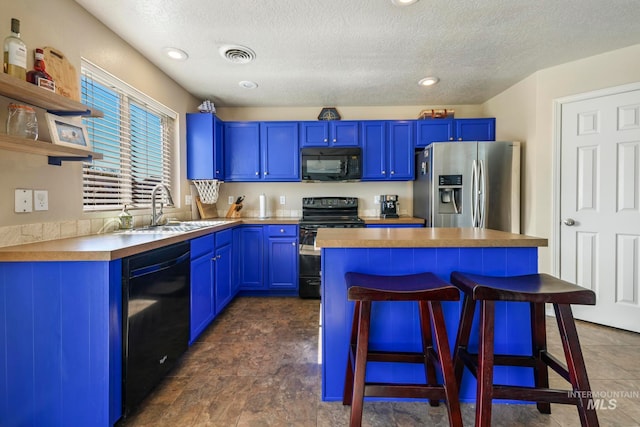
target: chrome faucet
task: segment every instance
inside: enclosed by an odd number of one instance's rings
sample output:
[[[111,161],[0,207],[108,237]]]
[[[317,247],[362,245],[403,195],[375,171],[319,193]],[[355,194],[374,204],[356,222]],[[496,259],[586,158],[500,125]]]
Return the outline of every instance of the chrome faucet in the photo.
[[[160,207],[159,212],[156,212],[156,198],[158,194],[159,190],[164,190],[164,192],[167,197],[169,203],[173,204],[172,197],[169,190],[167,186],[163,184],[157,184],[153,189],[151,195],[152,200],[151,201],[152,209],[151,222],[151,226],[159,226],[159,221],[163,214],[163,202],[164,201],[160,200]]]

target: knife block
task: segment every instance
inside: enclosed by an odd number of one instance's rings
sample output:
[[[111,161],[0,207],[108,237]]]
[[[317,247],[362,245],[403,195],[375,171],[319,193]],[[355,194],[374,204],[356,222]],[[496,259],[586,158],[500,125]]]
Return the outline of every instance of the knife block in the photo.
[[[239,218],[240,216],[240,211],[243,207],[242,203],[239,204],[233,203],[230,207],[226,214],[226,218]]]

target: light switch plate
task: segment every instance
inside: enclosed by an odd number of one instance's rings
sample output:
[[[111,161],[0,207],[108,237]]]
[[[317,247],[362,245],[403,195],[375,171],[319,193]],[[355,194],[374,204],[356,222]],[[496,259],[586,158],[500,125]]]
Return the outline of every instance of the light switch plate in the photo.
[[[34,199],[34,211],[48,211],[48,190],[35,190],[33,195]]]
[[[33,211],[33,191],[29,189],[15,189],[15,213],[25,213]]]
[[[280,205],[285,205],[286,203],[286,196],[282,195],[281,197],[280,195]]]
[[[192,205],[192,196],[190,194],[186,194],[188,195],[185,195],[185,205],[188,206]]]

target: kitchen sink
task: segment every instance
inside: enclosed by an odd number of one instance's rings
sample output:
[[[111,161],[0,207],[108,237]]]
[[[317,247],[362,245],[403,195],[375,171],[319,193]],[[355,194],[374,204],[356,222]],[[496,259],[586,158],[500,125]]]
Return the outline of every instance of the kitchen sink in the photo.
[[[121,233],[130,234],[174,234],[187,232],[207,227],[215,226],[227,223],[227,221],[221,220],[214,221],[200,220],[195,221],[175,222],[170,222],[164,225],[154,226],[145,226],[143,227],[120,231]]]

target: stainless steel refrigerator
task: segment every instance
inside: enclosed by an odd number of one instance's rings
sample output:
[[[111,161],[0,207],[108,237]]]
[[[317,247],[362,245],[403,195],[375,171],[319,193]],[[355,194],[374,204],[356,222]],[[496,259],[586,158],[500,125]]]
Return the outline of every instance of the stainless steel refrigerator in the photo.
[[[413,185],[413,216],[426,219],[426,227],[478,227],[520,233],[520,142],[482,142],[466,141],[464,142],[435,142],[416,154],[416,179]]]

